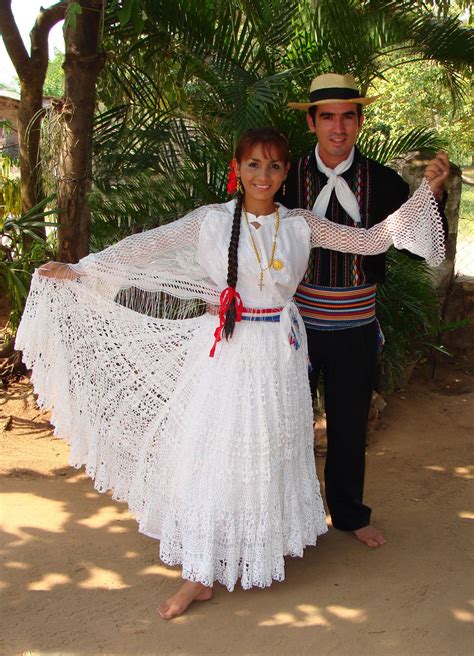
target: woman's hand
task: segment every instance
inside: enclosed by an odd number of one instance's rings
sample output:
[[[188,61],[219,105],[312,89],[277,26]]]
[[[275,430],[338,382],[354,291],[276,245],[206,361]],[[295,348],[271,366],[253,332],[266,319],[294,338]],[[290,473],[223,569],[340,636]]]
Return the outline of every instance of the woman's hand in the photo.
[[[38,270],[38,274],[41,276],[63,280],[74,280],[78,278],[81,274],[70,268],[71,267],[67,264],[53,261],[43,264]]]
[[[424,172],[424,176],[427,180],[432,191],[437,201],[441,200],[445,187],[450,167],[447,152],[439,151],[434,159],[429,162]]]

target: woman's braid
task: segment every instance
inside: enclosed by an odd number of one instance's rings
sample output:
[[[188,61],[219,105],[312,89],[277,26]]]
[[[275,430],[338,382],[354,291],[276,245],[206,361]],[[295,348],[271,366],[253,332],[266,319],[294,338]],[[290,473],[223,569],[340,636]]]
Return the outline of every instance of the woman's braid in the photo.
[[[235,207],[228,253],[228,266],[227,283],[229,287],[235,288],[237,284],[238,270],[238,250],[241,222],[241,217],[243,202],[243,195],[240,191],[236,197],[236,203]],[[231,303],[226,313],[225,321],[223,329],[226,339],[231,338],[234,332],[236,315],[235,298]]]

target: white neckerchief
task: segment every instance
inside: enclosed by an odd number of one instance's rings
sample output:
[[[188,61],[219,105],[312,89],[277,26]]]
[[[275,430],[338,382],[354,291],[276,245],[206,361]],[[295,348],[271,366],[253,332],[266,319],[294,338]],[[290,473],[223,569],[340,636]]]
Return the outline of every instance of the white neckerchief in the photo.
[[[348,170],[353,163],[355,148],[353,147],[348,158],[340,163],[333,169],[326,166],[321,159],[319,153],[319,145],[317,144],[315,149],[315,153],[318,169],[328,177],[328,182],[322,189],[316,199],[313,206],[313,212],[324,218],[328,206],[332,191],[334,189],[338,201],[355,223],[361,223],[359,205],[355,196],[349,187],[345,179],[341,177],[342,173]]]

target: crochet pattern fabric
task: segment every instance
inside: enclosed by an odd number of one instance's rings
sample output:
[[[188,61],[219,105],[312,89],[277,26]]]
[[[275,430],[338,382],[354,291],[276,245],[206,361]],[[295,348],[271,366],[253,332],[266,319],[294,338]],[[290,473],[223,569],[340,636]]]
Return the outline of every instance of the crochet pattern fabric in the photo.
[[[242,587],[265,586],[284,578],[284,555],[300,556],[327,528],[314,464],[312,421],[304,327],[291,298],[306,268],[311,245],[371,254],[385,250],[392,243],[426,257],[433,264],[439,263],[444,254],[440,216],[425,183],[399,212],[369,231],[334,225],[303,210],[282,210],[276,257],[284,263],[283,269],[265,271],[263,290],[259,288],[259,270],[248,233],[250,229],[266,266],[271,255],[275,215],[248,217],[261,227],[242,225],[239,247],[238,290],[247,308],[281,308],[279,323],[240,321],[231,340],[219,342],[214,359],[208,356],[219,317],[205,312],[206,304],[217,304],[221,290],[226,287],[228,246],[234,203],[204,207],[169,225],[131,237],[68,268],[73,280],[57,280],[35,275],[17,338],[41,405],[51,408],[55,434],[71,442],[71,465],[84,466],[100,491],[112,490],[114,498],[127,501],[142,532],[160,540],[160,557],[168,564],[182,564],[184,578],[210,585],[217,580],[231,591],[240,577]],[[297,344],[288,339],[292,330],[298,334]]]

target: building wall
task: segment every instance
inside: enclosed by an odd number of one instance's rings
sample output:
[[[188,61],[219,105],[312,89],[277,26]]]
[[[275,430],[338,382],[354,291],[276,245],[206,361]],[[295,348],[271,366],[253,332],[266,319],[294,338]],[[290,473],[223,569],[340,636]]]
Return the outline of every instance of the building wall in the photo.
[[[0,95],[0,119],[4,119],[9,120],[12,126],[12,130],[5,129],[0,126],[0,154],[8,154],[15,157],[18,157],[18,110],[19,102],[11,99],[3,98]]]

